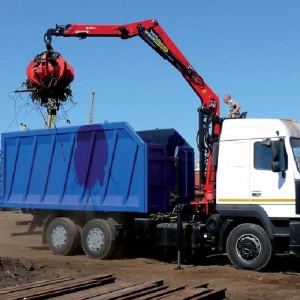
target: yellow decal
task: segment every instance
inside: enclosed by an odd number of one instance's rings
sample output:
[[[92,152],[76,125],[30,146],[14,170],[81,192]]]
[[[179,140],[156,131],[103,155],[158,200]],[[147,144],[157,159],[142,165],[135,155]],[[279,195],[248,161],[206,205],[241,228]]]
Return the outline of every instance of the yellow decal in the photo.
[[[262,203],[260,204],[267,203],[269,204],[274,203],[295,203],[295,199],[250,199],[244,198],[246,199],[218,199],[217,202],[220,203]]]
[[[147,37],[151,39],[163,52],[167,53],[168,51],[168,49],[163,43],[160,39],[154,36],[147,30],[145,30],[144,33]]]
[[[155,39],[154,41],[157,46],[160,47],[166,54],[168,52],[168,48],[158,39]]]

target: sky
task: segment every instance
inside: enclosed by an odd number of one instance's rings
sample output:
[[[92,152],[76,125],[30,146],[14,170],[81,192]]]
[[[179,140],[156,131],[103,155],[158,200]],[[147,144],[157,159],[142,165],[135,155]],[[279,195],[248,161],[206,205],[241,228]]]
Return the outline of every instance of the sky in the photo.
[[[241,111],[248,111],[247,118],[268,118],[293,119],[300,121],[300,0],[294,0],[184,0],[163,1],[119,0],[111,1],[97,0],[77,1],[13,0],[7,1],[1,0],[0,5],[0,17],[1,39],[0,55],[1,59],[0,80],[1,113],[0,132],[19,131],[21,123],[26,125],[30,130],[44,128],[45,108],[33,103],[28,93],[15,93],[26,79],[26,69],[30,61],[38,54],[45,50],[44,35],[49,28],[54,28],[56,24],[125,24],[152,19],[156,19],[172,40],[213,91],[220,96],[221,106],[221,116],[226,116],[228,108],[222,101],[223,95],[228,93],[242,105]],[[197,108],[202,105],[200,100],[179,72],[168,62],[164,60],[143,41],[138,37],[126,40],[118,38],[89,38],[81,40],[75,38],[53,37],[52,46],[58,52],[72,65],[75,71],[75,78],[71,85],[73,99],[61,108],[58,116],[57,127],[84,125],[88,122],[91,94],[95,91],[93,117],[93,123],[126,121],[135,131],[159,128],[175,128],[196,151],[196,136],[198,124]],[[71,121],[70,126],[65,120]]]

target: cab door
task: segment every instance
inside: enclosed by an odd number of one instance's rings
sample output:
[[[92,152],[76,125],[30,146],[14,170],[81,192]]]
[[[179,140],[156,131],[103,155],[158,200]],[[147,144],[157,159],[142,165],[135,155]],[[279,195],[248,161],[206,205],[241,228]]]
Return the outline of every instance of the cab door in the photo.
[[[237,141],[224,141],[220,142],[217,175],[217,204],[249,204],[249,171],[250,151],[249,140],[239,140]]]
[[[266,140],[251,140],[250,154],[252,158],[252,162],[250,165],[250,203],[262,206],[267,213],[269,217],[290,217],[294,215],[295,191],[294,178],[292,168],[288,169],[287,156],[282,152],[287,150],[285,150],[284,142],[280,144],[282,149],[279,151],[282,151],[280,157],[275,157],[274,149],[266,143]],[[279,165],[281,169],[277,169]]]

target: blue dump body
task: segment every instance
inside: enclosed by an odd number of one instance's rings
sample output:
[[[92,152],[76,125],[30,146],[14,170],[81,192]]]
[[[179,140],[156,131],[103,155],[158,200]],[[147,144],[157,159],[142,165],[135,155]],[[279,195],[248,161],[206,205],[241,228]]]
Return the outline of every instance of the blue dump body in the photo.
[[[179,189],[182,196],[181,203],[187,203],[194,198],[194,151],[180,135],[173,129],[152,130],[136,132],[125,122],[81,126],[6,133],[1,134],[1,193],[0,206],[8,208],[63,210],[149,213],[154,212],[165,212],[170,210],[169,193],[176,191],[176,170],[174,166],[174,157],[180,157],[180,176]]]

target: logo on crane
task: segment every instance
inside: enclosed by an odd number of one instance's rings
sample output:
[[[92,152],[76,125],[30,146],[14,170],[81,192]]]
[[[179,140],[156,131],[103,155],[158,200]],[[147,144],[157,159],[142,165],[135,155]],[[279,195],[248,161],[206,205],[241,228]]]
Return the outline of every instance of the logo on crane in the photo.
[[[160,39],[154,36],[147,30],[144,31],[144,32],[146,36],[150,38],[163,52],[167,53],[169,50],[163,43]]]

